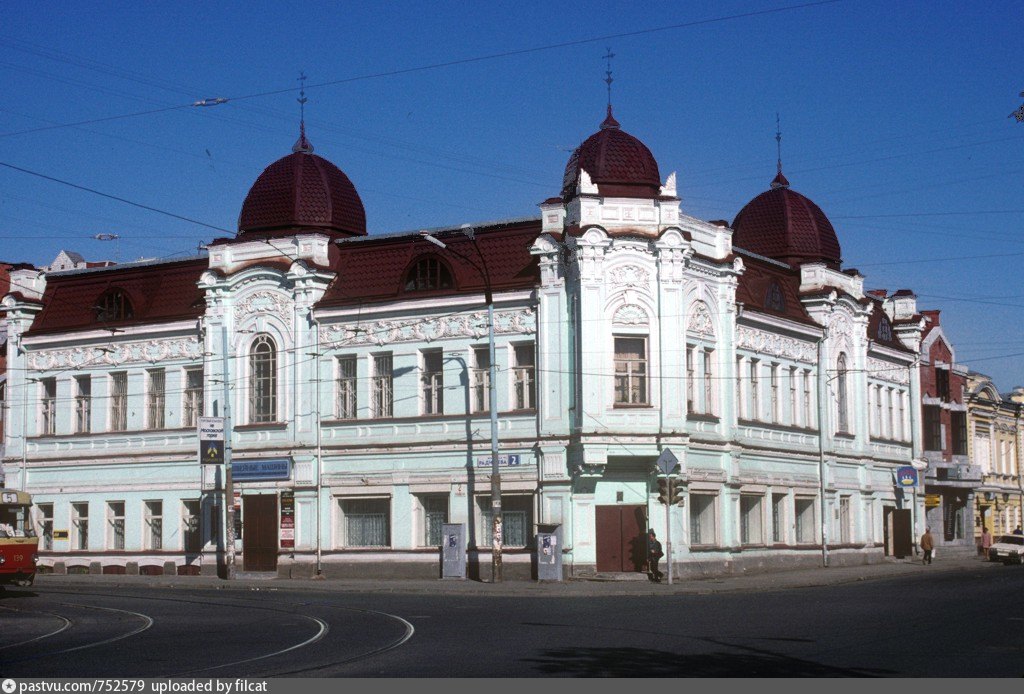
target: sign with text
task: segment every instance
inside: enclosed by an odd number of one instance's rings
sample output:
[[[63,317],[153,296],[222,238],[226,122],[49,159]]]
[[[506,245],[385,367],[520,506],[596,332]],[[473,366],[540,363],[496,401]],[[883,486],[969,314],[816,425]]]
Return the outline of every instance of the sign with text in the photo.
[[[521,459],[519,454],[512,454],[508,455],[498,455],[498,462],[499,466],[519,466],[521,463]],[[476,467],[491,467],[492,463],[492,459],[491,455],[486,457],[478,457],[476,460]]]
[[[201,464],[219,465],[225,463],[225,429],[224,418],[218,417],[199,417],[197,427],[199,443],[199,457]]]
[[[291,476],[291,458],[275,459],[232,460],[232,477],[235,482],[270,481],[279,480],[289,480]]]
[[[290,491],[282,491],[280,495],[280,547],[283,549],[291,549],[295,547],[295,511],[294,492]]]

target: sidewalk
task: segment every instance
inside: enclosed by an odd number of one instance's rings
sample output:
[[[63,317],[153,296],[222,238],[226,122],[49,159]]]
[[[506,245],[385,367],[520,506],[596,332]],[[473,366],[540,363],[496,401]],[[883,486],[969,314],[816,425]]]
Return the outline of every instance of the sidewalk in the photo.
[[[62,575],[46,574],[37,576],[33,589],[42,592],[49,588],[72,587],[81,589],[93,586],[144,588],[165,588],[261,591],[318,591],[342,593],[407,594],[432,594],[553,597],[688,594],[712,594],[736,592],[758,592],[843,584],[869,580],[894,579],[904,576],[953,571],[1012,570],[1016,568],[985,561],[973,552],[947,550],[942,558],[937,558],[932,565],[923,566],[919,557],[886,561],[878,564],[789,570],[733,576],[677,580],[673,585],[636,581],[612,582],[580,580],[558,582],[512,581],[496,584],[464,580],[348,579],[313,580],[241,577],[229,582],[215,577],[193,576]]]

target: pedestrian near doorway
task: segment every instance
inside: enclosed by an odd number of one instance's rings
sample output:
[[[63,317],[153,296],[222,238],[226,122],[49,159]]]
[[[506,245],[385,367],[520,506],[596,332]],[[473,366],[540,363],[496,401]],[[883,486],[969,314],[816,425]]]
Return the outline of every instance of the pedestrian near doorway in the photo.
[[[986,559],[988,558],[989,550],[993,542],[992,536],[988,528],[984,527],[980,543],[980,554]]]
[[[659,568],[659,564],[660,560],[663,555],[662,546],[660,542],[656,537],[655,531],[652,527],[648,532],[648,555],[649,579],[660,584],[663,575]]]
[[[1022,529],[1022,526],[1018,525],[1013,532],[1014,535],[1024,535],[1024,529]]]
[[[930,565],[932,562],[932,558],[934,547],[934,541],[929,527],[922,536],[920,542],[920,546],[924,553],[922,563]]]

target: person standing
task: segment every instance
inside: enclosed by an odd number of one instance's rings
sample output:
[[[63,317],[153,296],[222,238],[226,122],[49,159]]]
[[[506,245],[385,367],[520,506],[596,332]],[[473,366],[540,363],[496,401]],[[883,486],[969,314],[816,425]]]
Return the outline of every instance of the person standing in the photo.
[[[920,546],[924,553],[922,563],[930,565],[932,562],[932,555],[934,548],[934,542],[933,537],[930,531],[930,527],[928,527],[922,536],[920,542]]]
[[[648,563],[650,574],[650,580],[660,583],[663,575],[658,566],[663,553],[661,544],[656,537],[655,531],[652,527],[648,532]]]
[[[1024,535],[1024,530],[1021,525],[1018,525],[1015,529],[1012,534],[1017,535]]]
[[[982,534],[980,543],[981,553],[984,558],[988,559],[989,549],[992,545],[993,539],[989,529],[985,527]]]

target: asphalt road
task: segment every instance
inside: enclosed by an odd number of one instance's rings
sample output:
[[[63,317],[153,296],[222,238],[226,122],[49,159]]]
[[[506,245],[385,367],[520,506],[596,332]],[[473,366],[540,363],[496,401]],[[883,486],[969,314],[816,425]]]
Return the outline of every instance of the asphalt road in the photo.
[[[872,676],[876,677],[1024,676],[1024,568],[980,563],[968,570],[942,573],[929,571],[841,585],[718,594],[606,595],[598,585],[587,595],[479,595],[445,591],[441,584],[436,594],[338,592],[325,585],[279,582],[229,589],[76,583],[48,576],[32,589],[9,589],[0,595],[0,676],[8,677],[502,677]]]

